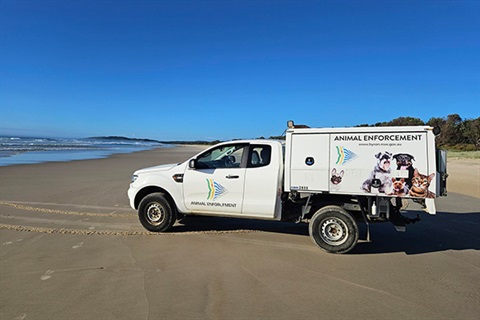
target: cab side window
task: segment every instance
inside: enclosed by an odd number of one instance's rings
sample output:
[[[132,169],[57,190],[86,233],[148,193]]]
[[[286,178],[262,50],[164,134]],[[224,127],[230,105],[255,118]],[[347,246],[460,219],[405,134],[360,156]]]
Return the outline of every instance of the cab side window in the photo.
[[[267,145],[251,145],[247,165],[248,168],[254,168],[266,166],[270,164],[271,156],[271,146]]]
[[[246,145],[244,144],[238,144],[234,145],[225,145],[209,150],[197,158],[196,165],[197,169],[208,169],[231,168],[240,168],[242,160]]]

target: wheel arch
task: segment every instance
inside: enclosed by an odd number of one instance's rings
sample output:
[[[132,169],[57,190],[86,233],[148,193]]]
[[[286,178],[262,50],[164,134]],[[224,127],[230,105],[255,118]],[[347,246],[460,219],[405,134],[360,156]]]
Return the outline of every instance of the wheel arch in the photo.
[[[155,193],[162,193],[164,194],[172,209],[176,212],[178,211],[177,208],[176,204],[173,198],[168,191],[158,186],[147,186],[149,187],[145,187],[138,192],[137,193],[135,197],[134,206],[135,204],[135,209],[139,209],[139,205],[143,198],[150,194]]]
[[[359,212],[352,211],[345,208],[345,204],[358,204],[358,202],[355,202],[351,196],[347,195],[317,194],[312,198],[312,202],[310,211],[306,216],[307,219],[311,219],[316,212],[321,209],[325,207],[332,206],[336,206],[341,208],[346,211],[351,215],[358,221],[362,221]]]

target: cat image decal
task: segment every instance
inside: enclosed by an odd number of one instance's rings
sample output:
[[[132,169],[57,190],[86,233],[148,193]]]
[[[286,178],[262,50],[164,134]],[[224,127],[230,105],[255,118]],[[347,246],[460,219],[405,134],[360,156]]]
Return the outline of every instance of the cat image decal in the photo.
[[[434,193],[429,190],[428,189],[430,185],[430,183],[434,177],[436,173],[433,173],[427,176],[427,175],[422,174],[416,169],[415,168],[414,173],[412,179],[412,183],[411,187],[409,191],[409,195],[414,197],[429,198],[435,198],[435,193]]]

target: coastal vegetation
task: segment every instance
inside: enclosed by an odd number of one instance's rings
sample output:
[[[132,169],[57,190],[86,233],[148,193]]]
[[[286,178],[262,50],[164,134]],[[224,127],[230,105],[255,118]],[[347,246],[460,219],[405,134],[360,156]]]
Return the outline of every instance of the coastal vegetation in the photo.
[[[424,126],[439,127],[441,131],[436,140],[437,147],[448,150],[459,157],[480,158],[480,117],[473,119],[463,119],[457,114],[451,114],[443,118],[432,117],[426,122],[419,118],[411,117],[401,117],[385,122],[380,122],[373,124],[365,124],[357,125],[357,127],[401,126]],[[284,136],[272,136],[268,139],[284,139]]]
[[[426,122],[418,118],[408,117],[400,117],[387,122],[382,122],[371,125],[365,124],[359,125],[359,127],[386,126],[417,126],[426,125],[440,128],[441,132],[436,140],[437,147],[453,151],[480,151],[480,117],[473,119],[463,119],[457,114],[451,114],[446,117],[442,118],[433,117]]]

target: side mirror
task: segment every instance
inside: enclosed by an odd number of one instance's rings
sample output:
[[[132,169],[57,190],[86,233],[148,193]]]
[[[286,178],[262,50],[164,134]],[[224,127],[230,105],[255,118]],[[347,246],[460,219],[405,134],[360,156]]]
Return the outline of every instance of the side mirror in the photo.
[[[191,159],[189,162],[189,168],[194,169],[196,168],[197,160],[195,159]]]

